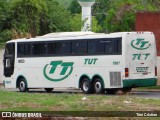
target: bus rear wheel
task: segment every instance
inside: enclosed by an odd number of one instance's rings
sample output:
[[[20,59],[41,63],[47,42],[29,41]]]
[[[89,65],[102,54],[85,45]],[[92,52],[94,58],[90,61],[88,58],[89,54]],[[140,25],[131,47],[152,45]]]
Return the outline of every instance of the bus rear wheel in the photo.
[[[88,78],[84,78],[81,83],[81,87],[80,85],[82,92],[83,90],[83,93],[87,94],[92,93],[92,86],[90,80]]]
[[[23,79],[25,78],[21,78],[18,84],[18,89],[19,87],[20,92],[24,92],[28,91],[27,84],[25,80]]]
[[[103,81],[99,78],[96,78],[93,84],[94,91],[97,95],[98,94],[104,93],[104,88],[102,82]]]
[[[47,93],[51,93],[53,89],[54,88],[44,88]]]

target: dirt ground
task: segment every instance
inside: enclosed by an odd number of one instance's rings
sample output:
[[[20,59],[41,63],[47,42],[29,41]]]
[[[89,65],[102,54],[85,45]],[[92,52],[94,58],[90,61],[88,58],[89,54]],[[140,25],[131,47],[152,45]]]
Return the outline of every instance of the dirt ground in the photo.
[[[0,52],[0,83],[4,82],[3,81],[3,56],[4,50],[1,49]],[[160,57],[157,57],[158,67],[158,81],[159,79],[158,84],[159,86],[160,84]]]

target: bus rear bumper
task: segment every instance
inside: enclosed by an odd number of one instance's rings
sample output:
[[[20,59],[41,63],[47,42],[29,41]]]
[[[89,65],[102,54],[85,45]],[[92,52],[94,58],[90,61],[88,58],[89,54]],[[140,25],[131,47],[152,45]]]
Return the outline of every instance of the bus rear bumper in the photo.
[[[157,78],[148,78],[146,79],[127,79],[123,80],[123,87],[143,87],[152,86],[156,86],[157,84]]]

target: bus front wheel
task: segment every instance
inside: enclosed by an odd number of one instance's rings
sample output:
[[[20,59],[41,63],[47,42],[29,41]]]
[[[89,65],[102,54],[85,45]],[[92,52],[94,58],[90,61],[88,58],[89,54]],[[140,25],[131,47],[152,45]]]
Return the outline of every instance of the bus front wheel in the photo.
[[[18,85],[20,92],[24,92],[28,91],[27,84],[25,80],[23,79],[25,78],[21,78]]]
[[[81,83],[81,91],[82,89],[83,93],[88,94],[92,92],[92,86],[90,80],[88,78],[84,78]]]
[[[97,95],[98,94],[104,93],[104,88],[102,82],[100,78],[96,78],[93,85],[94,91]]]

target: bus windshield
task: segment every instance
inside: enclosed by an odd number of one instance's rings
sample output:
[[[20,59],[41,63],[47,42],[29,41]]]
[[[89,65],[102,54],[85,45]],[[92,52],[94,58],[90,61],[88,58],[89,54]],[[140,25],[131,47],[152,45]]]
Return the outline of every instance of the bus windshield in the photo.
[[[14,70],[14,66],[15,52],[15,43],[7,43],[5,48],[4,61],[3,59],[4,65],[4,75],[7,77],[9,77],[13,74]]]

